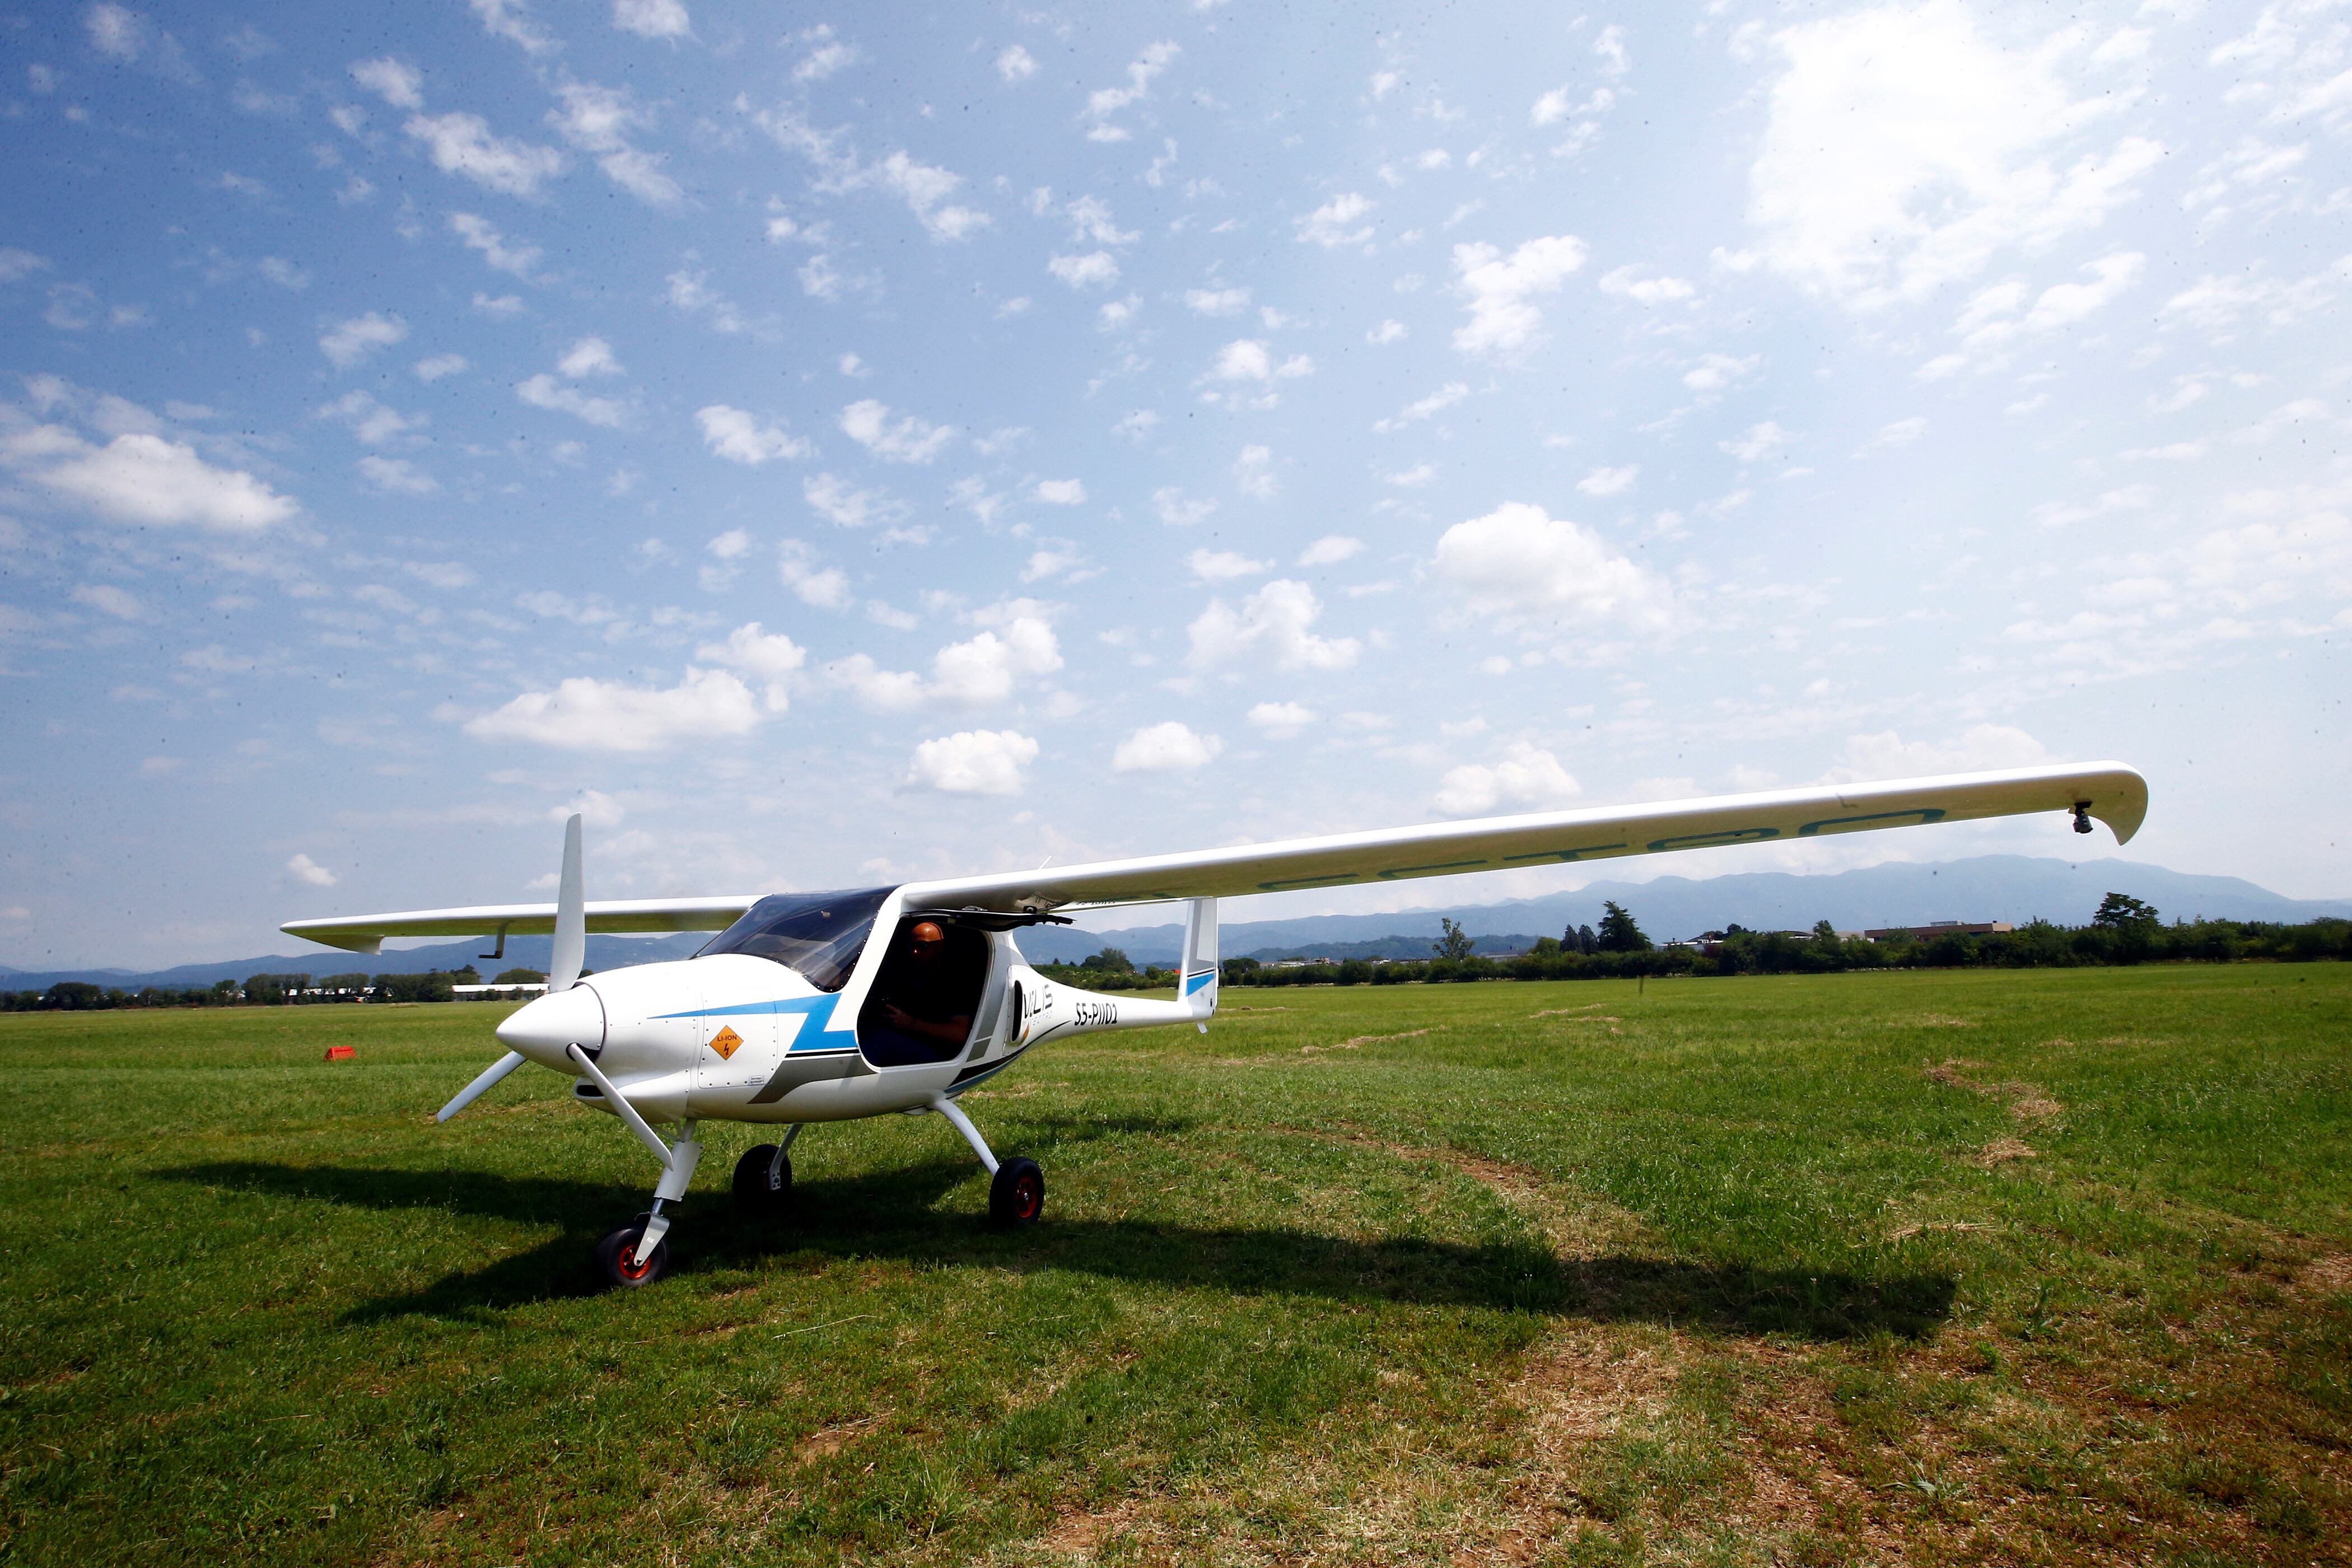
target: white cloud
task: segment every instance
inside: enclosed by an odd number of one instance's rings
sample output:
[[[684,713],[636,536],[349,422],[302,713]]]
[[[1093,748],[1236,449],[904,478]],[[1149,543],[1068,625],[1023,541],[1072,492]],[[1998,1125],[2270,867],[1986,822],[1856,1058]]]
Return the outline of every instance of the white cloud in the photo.
[[[211,466],[190,446],[142,431],[121,433],[103,447],[96,447],[58,426],[40,426],[11,435],[0,447],[0,460],[28,474],[34,481],[116,521],[160,526],[188,524],[226,534],[256,534],[297,514],[298,504],[247,471]]]
[[[1318,720],[1318,715],[1301,704],[1295,702],[1261,701],[1251,708],[1247,714],[1247,721],[1269,739],[1283,740],[1294,738]]]
[[[320,349],[338,368],[349,368],[380,349],[396,344],[409,336],[409,330],[403,318],[371,311],[333,324],[318,341]]]
[[[1470,320],[1453,335],[1454,347],[1465,353],[1512,353],[1530,344],[1542,327],[1542,314],[1531,301],[1534,296],[1558,291],[1568,277],[1582,267],[1587,252],[1582,241],[1571,236],[1553,236],[1526,241],[1506,257],[1496,246],[1481,243],[1454,246],[1454,265],[1458,276],[1457,289],[1468,302]]]
[[[1945,285],[1975,276],[2003,248],[2036,248],[2098,223],[2134,195],[2139,179],[2164,156],[2160,144],[2128,135],[2104,149],[2085,146],[2082,132],[2103,110],[2095,96],[2075,100],[2054,69],[2066,54],[2064,34],[2041,47],[2003,48],[1987,40],[1958,0],[1931,0],[1920,5],[1882,5],[1789,28],[1775,37],[1788,68],[1773,88],[1763,143],[1750,173],[1748,214],[1768,264],[1811,290],[1864,310],[1925,297]]]
[[[883,711],[901,711],[928,702],[951,706],[981,707],[1007,700],[1021,681],[1048,675],[1064,667],[1056,638],[1049,625],[1036,614],[1015,614],[1007,618],[1002,628],[983,631],[974,638],[942,647],[935,654],[929,681],[915,673],[882,670],[869,656],[856,655],[825,667],[824,675],[834,685],[848,690],[864,705]]]
[[[946,199],[962,182],[961,177],[942,167],[922,164],[901,151],[893,153],[869,170],[867,177],[902,198],[933,241],[958,242],[992,223],[988,215],[972,208],[948,203]]]
[[[1761,356],[1736,357],[1709,352],[1681,377],[1685,386],[1703,395],[1717,393],[1751,375],[1761,363]]]
[[[463,355],[453,353],[432,356],[418,362],[413,368],[417,378],[429,384],[447,376],[463,373],[469,367],[469,363]]]
[[[516,44],[527,53],[535,56],[557,51],[561,46],[530,17],[527,0],[468,0],[487,33]]]
[[[840,428],[873,454],[888,461],[921,465],[933,461],[958,434],[952,426],[932,425],[909,414],[890,424],[890,409],[877,399],[863,399],[845,407],[840,421]]]
[[[464,722],[465,733],[484,742],[521,741],[568,751],[640,753],[666,750],[686,742],[722,742],[749,734],[761,721],[760,703],[745,683],[729,671],[688,667],[676,687],[640,687],[583,677],[562,680],[552,692],[527,691],[501,707]]]
[[[447,224],[467,247],[480,252],[489,266],[527,279],[543,254],[538,247],[526,244],[508,245],[499,229],[478,215],[452,212]]]
[[[441,487],[435,478],[405,459],[370,454],[360,458],[356,466],[363,479],[380,493],[426,496],[439,493]]]
[[[1298,240],[1329,248],[1362,244],[1370,238],[1372,225],[1361,221],[1375,204],[1359,193],[1347,193],[1335,197],[1297,221]]]
[[[630,409],[623,399],[593,396],[543,372],[516,385],[518,397],[535,407],[569,413],[588,424],[614,429],[625,423]],[[619,374],[622,368],[604,339],[589,336],[579,339],[558,363],[558,369],[569,380]]]
[[[1559,122],[1569,116],[1570,105],[1570,92],[1566,87],[1550,89],[1538,97],[1529,110],[1529,122],[1536,127],[1546,127]]]
[[[1672,277],[1640,279],[1635,276],[1640,268],[1626,265],[1603,275],[1599,280],[1599,289],[1605,294],[1629,299],[1642,305],[1653,307],[1667,303],[1693,301],[1696,294],[1696,287],[1687,280]]]
[[[1032,615],[1011,619],[1002,633],[984,631],[972,639],[943,647],[935,656],[931,697],[948,702],[978,706],[1009,698],[1017,681],[1053,673],[1064,666],[1056,639],[1048,623]]]
[[[1562,806],[1582,793],[1579,782],[1566,771],[1553,753],[1523,741],[1511,743],[1499,762],[1493,764],[1464,764],[1449,770],[1441,780],[1433,803],[1437,812],[1449,816],[1473,816],[1490,813],[1502,805],[1534,810]]]
[[[905,513],[904,504],[879,490],[857,489],[848,481],[828,472],[804,478],[803,488],[804,500],[814,510],[837,526],[858,529],[877,521],[894,521]]]
[[[142,617],[143,610],[138,600],[124,589],[110,584],[84,584],[74,588],[70,595],[72,600],[122,620],[136,620]]]
[[[1354,665],[1361,647],[1355,638],[1325,639],[1309,629],[1321,614],[1321,604],[1307,584],[1278,578],[1243,600],[1237,609],[1216,598],[1187,628],[1191,645],[1188,662],[1203,670],[1236,662],[1257,662],[1287,670],[1339,670]]]
[[[1740,436],[1718,443],[1719,449],[1745,463],[1755,463],[1768,456],[1783,449],[1794,439],[1792,434],[1768,419],[1751,426]]]
[[[473,309],[495,319],[506,319],[520,314],[525,308],[520,297],[512,294],[494,297],[478,291],[473,297]]]
[[[411,433],[429,423],[425,416],[407,416],[383,404],[364,390],[354,389],[315,411],[315,417],[334,419],[349,426],[358,439],[371,446],[382,445]]]
[[[1234,486],[1242,494],[1261,500],[1272,499],[1276,489],[1270,448],[1262,445],[1248,445],[1242,449],[1234,467]]]
[[[1023,46],[1016,44],[1004,48],[995,58],[994,66],[1001,78],[1008,83],[1015,83],[1025,79],[1035,73],[1038,68],[1034,59]]]
[[[1408,405],[1393,417],[1376,422],[1374,429],[1381,434],[1391,433],[1408,424],[1424,420],[1462,401],[1470,395],[1466,383],[1454,382],[1447,384],[1437,391]]]
[[[572,80],[557,86],[560,107],[549,112],[545,119],[572,146],[597,159],[598,165],[614,184],[648,205],[666,207],[678,203],[684,193],[665,170],[666,155],[644,152],[629,140],[632,132],[654,128],[654,115],[638,105],[630,91]]]
[[[2101,310],[2139,279],[2146,268],[2146,256],[2137,252],[2117,252],[2085,264],[2080,270],[2090,275],[2089,282],[2055,285],[2043,290],[2029,309],[2023,309],[2027,289],[2021,281],[2014,279],[1978,290],[1971,297],[1952,329],[1960,340],[1958,349],[1928,362],[1918,374],[1931,380],[1970,367],[1991,371],[2007,363],[2007,351],[2021,340],[2075,325]]]
[[[1186,306],[1196,314],[1212,317],[1232,316],[1244,312],[1251,304],[1252,291],[1244,286],[1218,289],[1192,289],[1185,293]]]
[[[800,541],[786,541],[779,563],[779,581],[804,603],[816,607],[842,611],[851,607],[855,597],[845,574],[839,568],[816,569],[812,563],[810,548]]]
[[[1452,526],[1439,540],[1432,566],[1437,577],[1454,590],[1474,614],[1507,618],[1538,617],[1581,630],[1613,626],[1649,630],[1664,629],[1671,617],[1672,597],[1668,584],[1614,550],[1597,533],[1566,519],[1552,519],[1538,505],[1513,502],[1482,517]]]
[[[1408,469],[1393,472],[1381,476],[1383,483],[1400,488],[1419,488],[1433,482],[1436,476],[1434,465],[1424,461]]]
[[[1219,503],[1213,499],[1190,498],[1178,487],[1163,487],[1154,491],[1152,499],[1155,513],[1163,523],[1171,526],[1187,526],[1200,523],[1218,510]]]
[[[375,93],[392,107],[415,110],[423,107],[421,73],[412,67],[389,57],[353,63],[349,73],[361,86]]]
[[[1927,431],[1928,421],[1923,416],[1912,416],[1884,425],[1872,437],[1857,449],[1857,456],[1907,445],[1916,440]]]
[[[414,114],[403,127],[406,134],[425,146],[436,165],[445,173],[459,175],[500,194],[536,199],[542,183],[561,174],[566,164],[557,150],[494,135],[483,117],[461,111],[435,116]]]
[[[692,25],[687,9],[680,0],[614,0],[613,10],[613,26],[617,29],[652,39],[672,39],[690,36]]]
[[[1127,68],[1127,87],[1097,89],[1089,95],[1087,112],[1095,122],[1088,132],[1088,139],[1106,142],[1128,140],[1129,132],[1123,127],[1110,123],[1108,118],[1149,97],[1150,84],[1182,52],[1175,42],[1163,40],[1148,46]]]
[[[723,405],[710,405],[697,411],[696,417],[708,449],[719,458],[754,468],[774,459],[802,460],[813,455],[812,444],[773,424],[761,425],[754,414]]]
[[[1083,504],[1087,499],[1087,492],[1082,479],[1040,480],[1033,490],[1034,499],[1041,502],[1061,505]]]
[[[1121,741],[1115,749],[1112,763],[1115,772],[1190,772],[1205,766],[1223,749],[1217,736],[1197,734],[1180,721],[1171,721],[1139,729]]]
[[[1206,582],[1223,581],[1261,574],[1270,569],[1273,563],[1267,561],[1252,560],[1234,552],[1195,549],[1187,559],[1187,563],[1197,578]]]
[[[2029,733],[2012,727],[1981,723],[1944,742],[1904,742],[1895,731],[1851,737],[1844,746],[1841,763],[1828,772],[1824,783],[1849,783],[2032,766],[2048,761],[2045,748]]]
[[[861,58],[856,47],[836,38],[827,38],[796,63],[791,73],[792,79],[803,84],[824,80]]]
[[[1639,472],[1638,464],[1613,468],[1595,468],[1576,487],[1580,492],[1597,497],[1607,497],[1623,493],[1633,486]]]
[[[1402,322],[1391,319],[1382,321],[1376,328],[1369,330],[1366,334],[1366,342],[1376,346],[1389,344],[1402,340],[1409,334]]]
[[[1097,250],[1085,255],[1057,255],[1051,258],[1047,265],[1051,274],[1073,289],[1105,286],[1116,280],[1121,274],[1117,259],[1108,251]]]
[[[760,622],[753,621],[735,628],[723,643],[706,644],[698,649],[697,658],[728,667],[765,683],[765,709],[770,712],[785,712],[790,707],[790,685],[806,663],[806,651],[784,634],[765,634]],[[751,548],[748,536],[721,535],[721,540],[740,537],[742,552]]]
[[[1337,564],[1351,558],[1362,551],[1364,542],[1349,536],[1327,535],[1313,542],[1298,556],[1297,564],[1303,568]]]
[[[1035,761],[1040,750],[1038,741],[1009,729],[1002,731],[968,731],[922,742],[914,749],[907,781],[953,795],[1018,795],[1026,783],[1024,770]]]
[[[323,888],[334,886],[340,879],[336,873],[314,861],[307,853],[297,853],[285,863],[285,869],[299,881],[310,886]]]

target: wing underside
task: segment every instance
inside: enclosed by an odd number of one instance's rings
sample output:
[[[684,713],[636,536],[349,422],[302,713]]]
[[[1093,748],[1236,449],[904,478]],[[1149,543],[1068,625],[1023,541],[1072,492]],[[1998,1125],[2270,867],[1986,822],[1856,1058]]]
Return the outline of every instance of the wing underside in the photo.
[[[281,926],[282,931],[324,944],[363,953],[378,952],[385,938],[481,935],[541,935],[553,933],[557,906],[552,902],[468,907],[293,921]],[[586,932],[595,934],[635,934],[725,930],[756,901],[757,895],[653,900],[618,900],[585,903]]]
[[[2133,837],[2147,812],[2148,789],[2138,773],[2118,763],[2097,763],[1463,821],[913,884],[906,889],[909,903],[1013,911],[1279,892],[1533,867],[2036,813],[2079,814],[2106,823],[2120,844]],[[551,933],[556,906],[548,904],[484,906],[289,922],[282,931],[327,945],[373,953],[386,937]],[[598,902],[586,905],[587,931],[602,934],[724,930],[756,901],[756,895],[694,899]]]
[[[2083,813],[2108,824],[2120,844],[2134,836],[2145,815],[2148,792],[2139,773],[2119,763],[2104,763],[1464,821],[919,884],[908,894],[941,904],[1010,910],[1247,895],[1542,866],[2032,813]]]

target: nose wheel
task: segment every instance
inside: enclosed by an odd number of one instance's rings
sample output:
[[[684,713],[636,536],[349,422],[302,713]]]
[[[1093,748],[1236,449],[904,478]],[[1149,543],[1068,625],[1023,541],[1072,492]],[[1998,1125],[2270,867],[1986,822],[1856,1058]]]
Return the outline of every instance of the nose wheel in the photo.
[[[1034,1225],[1042,1217],[1045,1203],[1045,1181],[1038,1163],[1022,1156],[1002,1162],[991,1181],[990,1222],[1002,1229]]]
[[[645,1216],[611,1231],[598,1243],[595,1254],[598,1273],[609,1286],[624,1289],[642,1288],[654,1282],[667,1272],[669,1258],[666,1237],[657,1237],[648,1249],[643,1244],[649,1216]]]

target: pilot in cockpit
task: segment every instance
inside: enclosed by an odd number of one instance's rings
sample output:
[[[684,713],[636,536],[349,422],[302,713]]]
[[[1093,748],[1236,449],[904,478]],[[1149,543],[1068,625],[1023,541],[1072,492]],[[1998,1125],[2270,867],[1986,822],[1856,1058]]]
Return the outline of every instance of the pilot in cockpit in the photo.
[[[906,944],[884,973],[887,993],[879,1010],[888,1028],[934,1047],[930,1060],[946,1060],[963,1046],[972,1027],[971,988],[947,961],[950,945],[940,924],[923,919],[906,930]]]

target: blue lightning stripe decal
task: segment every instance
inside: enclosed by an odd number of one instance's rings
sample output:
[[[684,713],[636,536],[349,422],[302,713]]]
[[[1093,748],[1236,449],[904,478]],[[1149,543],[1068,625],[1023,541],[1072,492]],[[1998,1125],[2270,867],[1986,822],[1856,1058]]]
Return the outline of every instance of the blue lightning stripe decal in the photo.
[[[1184,994],[1189,996],[1206,987],[1215,977],[1215,971],[1204,971],[1187,977],[1184,987]]]
[[[811,997],[800,997],[684,1011],[657,1016],[662,1019],[738,1016],[764,1014],[805,1015],[807,1021],[797,1031],[791,1050],[794,1056],[814,1051],[845,1049],[839,1044],[822,1044],[838,998],[834,994],[826,994]]]

